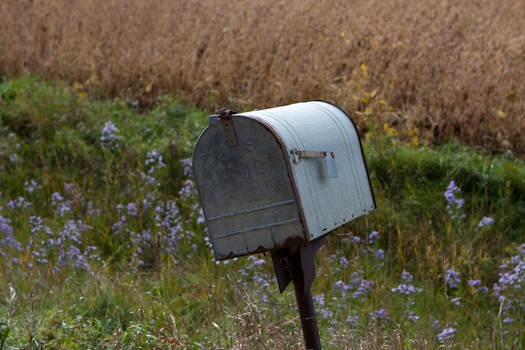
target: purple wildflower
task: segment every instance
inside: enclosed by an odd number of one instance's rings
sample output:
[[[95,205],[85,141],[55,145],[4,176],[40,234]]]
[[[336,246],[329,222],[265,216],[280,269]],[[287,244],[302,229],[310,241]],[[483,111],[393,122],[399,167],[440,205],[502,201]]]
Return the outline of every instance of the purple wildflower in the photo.
[[[138,212],[137,208],[135,203],[129,203],[126,207],[128,215],[135,216],[137,216]]]
[[[109,121],[107,122],[106,122],[102,131],[102,136],[100,137],[101,143],[101,145],[106,147],[110,146],[112,150],[118,147],[117,140],[118,142],[119,137],[120,136],[116,135],[119,131],[114,124],[110,121]]]
[[[419,316],[415,315],[414,316],[414,312],[410,312],[409,316],[408,317],[411,321],[416,322],[419,320]]]
[[[184,176],[192,177],[192,162],[191,158],[187,158],[180,160],[181,164],[182,164],[184,169],[183,172]]]
[[[380,309],[369,313],[369,317],[376,319],[378,321],[389,321],[390,319],[387,315],[385,309]]]
[[[9,155],[9,159],[11,163],[11,164],[15,164],[18,161],[19,157],[16,153],[13,153]]]
[[[370,234],[369,239],[369,244],[373,244],[375,242],[379,239],[379,233],[376,231],[374,231]]]
[[[33,203],[27,201],[22,197],[18,197],[17,199],[13,200],[10,201],[6,203],[7,207],[12,210],[16,208],[25,208],[33,205]]]
[[[438,335],[438,340],[441,341],[445,341],[454,338],[456,329],[451,327],[447,328],[446,328],[439,334]]]
[[[350,262],[345,257],[341,257],[340,260],[340,265],[341,265],[343,269],[345,269],[349,266]]]
[[[455,220],[457,217],[459,209],[464,205],[464,200],[460,198],[456,198],[455,194],[459,192],[460,188],[455,185],[455,181],[451,181],[448,187],[446,192],[444,194],[446,199],[448,203],[447,207],[449,215],[452,215],[451,220]],[[467,216],[463,213],[459,218],[461,219]]]
[[[480,291],[484,291],[486,293],[490,292],[489,291],[487,287],[485,286],[483,286],[479,288],[474,291],[476,293]]]
[[[152,152],[148,152],[146,159],[145,164],[148,168],[149,165],[148,174],[152,174],[155,170],[161,168],[166,167],[166,164],[163,163],[163,157],[159,152],[155,151],[150,151]]]
[[[448,269],[446,272],[446,282],[450,288],[457,288],[460,281],[461,281],[459,272],[457,272],[453,269]]]
[[[394,288],[390,290],[395,293],[404,294],[408,295],[416,293],[420,291],[420,288],[416,287],[414,287],[412,283],[413,279],[413,276],[409,274],[406,270],[403,270],[401,278],[406,282],[404,283],[403,283]]]
[[[351,280],[346,284],[341,280],[336,282],[333,287],[334,291],[342,294],[342,299],[346,299],[348,296],[347,292],[351,293],[352,298],[358,298],[365,295],[371,291],[375,281],[369,281],[360,277],[359,274],[362,274],[362,270],[358,273],[354,271],[351,275]]]
[[[342,290],[345,288],[345,285],[343,281],[342,280],[338,280],[340,281],[335,282],[333,286],[333,289],[337,289]]]
[[[43,187],[37,183],[32,179],[28,182],[27,179],[24,184],[25,187],[24,188],[26,191],[30,193],[37,189],[41,189]]]
[[[31,216],[30,218],[30,222],[33,226],[33,228],[31,230],[32,234],[33,233],[40,231],[43,227],[43,220],[39,217]]]
[[[346,320],[346,322],[351,324],[354,327],[358,327],[359,325],[357,321],[358,321],[358,316],[348,316]]]
[[[455,305],[458,306],[460,305],[461,297],[457,297],[452,299],[451,298],[451,302]]]
[[[483,219],[479,222],[478,226],[479,228],[486,227],[488,230],[491,227],[495,220],[489,217],[483,217]]]

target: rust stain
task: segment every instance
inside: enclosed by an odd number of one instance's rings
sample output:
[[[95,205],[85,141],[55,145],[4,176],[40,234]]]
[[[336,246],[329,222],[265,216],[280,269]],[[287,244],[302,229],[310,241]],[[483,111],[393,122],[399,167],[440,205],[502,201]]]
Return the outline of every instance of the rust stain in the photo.
[[[283,244],[276,244],[270,247],[264,247],[261,245],[256,249],[246,253],[240,254],[231,251],[226,255],[219,255],[217,260],[224,260],[242,256],[255,254],[259,253],[263,253],[271,250],[275,250],[295,246],[299,246],[307,243],[302,236],[292,236],[287,238]]]

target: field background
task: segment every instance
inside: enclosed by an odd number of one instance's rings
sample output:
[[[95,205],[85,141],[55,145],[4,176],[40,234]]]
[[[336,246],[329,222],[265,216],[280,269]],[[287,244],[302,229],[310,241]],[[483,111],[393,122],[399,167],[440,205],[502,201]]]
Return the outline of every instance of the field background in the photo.
[[[213,258],[191,172],[191,156],[198,134],[205,128],[210,111],[225,106],[240,110],[273,107],[312,98],[328,99],[344,107],[359,126],[378,209],[332,233],[315,260],[319,271],[312,289],[323,343],[325,349],[525,349],[525,137],[525,21],[525,4],[508,1],[266,1],[242,1],[0,0],[0,349],[304,349],[293,291],[279,294],[270,259],[262,255],[218,263]]]
[[[0,68],[11,77],[29,74],[81,84],[92,91],[102,91],[109,97],[124,95],[146,105],[153,103],[160,94],[172,93],[207,109],[226,106],[239,109],[266,108],[312,98],[327,99],[340,105],[359,121],[361,130],[365,131],[373,125],[380,128],[387,124],[414,141],[434,143],[455,137],[465,144],[500,152],[511,150],[523,154],[525,126],[525,20],[525,7],[520,1],[498,0],[449,1],[433,0],[421,2],[404,0],[336,1],[230,1],[226,0],[202,1],[51,0],[2,0],[0,4]]]

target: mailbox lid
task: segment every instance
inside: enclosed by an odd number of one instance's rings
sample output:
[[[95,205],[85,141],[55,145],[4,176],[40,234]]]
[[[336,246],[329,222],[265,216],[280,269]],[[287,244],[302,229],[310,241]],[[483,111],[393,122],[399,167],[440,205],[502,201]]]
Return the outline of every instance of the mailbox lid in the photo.
[[[331,103],[323,101],[310,101],[259,111],[246,112],[242,114],[257,120],[268,127],[284,143],[288,156],[296,150],[333,152],[337,171],[337,178],[329,178],[324,158],[301,158],[297,164],[290,160],[290,164],[300,206],[306,222],[307,239],[311,240],[324,235],[336,228],[376,208],[375,201],[360,139],[355,125],[347,113],[339,107]]]
[[[223,120],[216,125],[207,127],[200,136],[195,147],[193,163],[196,182],[215,255],[219,260],[301,244],[307,241],[305,231],[290,172],[290,168],[285,149],[271,130],[257,120],[243,116],[231,116],[229,126]],[[236,138],[234,146],[227,142],[232,134]]]

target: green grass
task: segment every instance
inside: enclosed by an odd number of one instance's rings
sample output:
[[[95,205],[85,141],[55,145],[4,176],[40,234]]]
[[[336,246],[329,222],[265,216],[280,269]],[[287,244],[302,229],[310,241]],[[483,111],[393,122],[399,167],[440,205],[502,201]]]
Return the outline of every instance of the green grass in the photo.
[[[216,264],[207,241],[194,184],[184,160],[190,157],[195,142],[206,125],[208,113],[185,105],[171,96],[162,97],[152,109],[142,110],[132,101],[98,99],[58,83],[26,78],[0,83],[0,316],[0,349],[272,349],[303,348],[301,331],[292,288],[279,295],[269,258],[261,255]],[[520,348],[525,347],[523,297],[523,229],[525,225],[525,163],[510,153],[497,156],[466,148],[454,141],[436,147],[417,147],[401,144],[395,137],[376,133],[362,141],[379,209],[333,232],[315,258],[319,271],[313,287],[324,349],[378,348]],[[464,199],[464,205],[452,214],[463,219],[452,219],[444,193],[452,180],[461,188],[454,197]],[[401,284],[404,270],[414,277],[411,285],[420,291],[402,295],[391,290]],[[517,266],[514,284],[499,284],[507,289],[495,290],[501,274]],[[111,141],[100,140],[108,121],[118,130]],[[447,270],[458,271],[460,280],[455,288],[447,284]],[[454,328],[453,337],[440,340],[438,335],[448,328]],[[484,216],[495,220],[491,227],[478,227]],[[366,243],[373,230],[379,233],[379,240],[371,244]],[[481,285],[469,286],[469,280],[481,280]],[[474,290],[486,285],[488,293]],[[383,250],[384,260],[376,257]],[[499,268],[508,259],[507,268]]]

